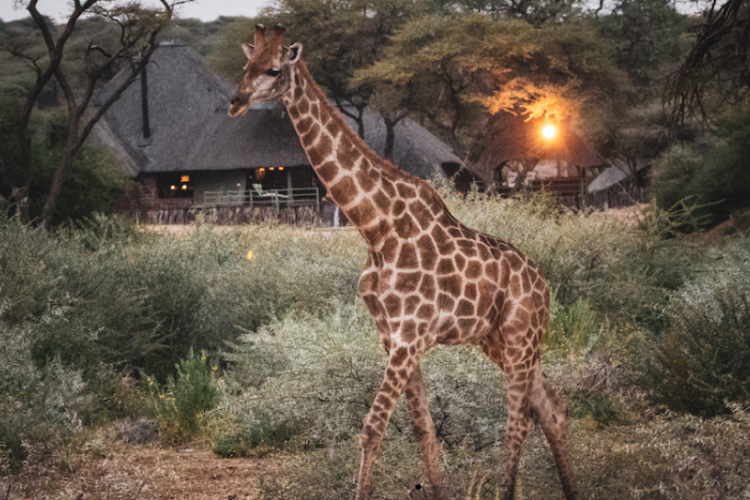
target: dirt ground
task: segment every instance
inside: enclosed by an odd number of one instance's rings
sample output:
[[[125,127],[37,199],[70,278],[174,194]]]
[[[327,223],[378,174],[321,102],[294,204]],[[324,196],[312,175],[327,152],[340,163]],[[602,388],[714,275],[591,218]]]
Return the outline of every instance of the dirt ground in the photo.
[[[259,498],[261,480],[265,476],[275,474],[282,460],[280,456],[269,455],[262,457],[224,459],[216,456],[209,450],[177,449],[163,449],[157,445],[144,446],[126,446],[115,450],[93,449],[88,453],[67,458],[66,462],[54,470],[38,467],[25,467],[22,476],[0,477],[0,498],[14,499],[107,500],[253,500]]]

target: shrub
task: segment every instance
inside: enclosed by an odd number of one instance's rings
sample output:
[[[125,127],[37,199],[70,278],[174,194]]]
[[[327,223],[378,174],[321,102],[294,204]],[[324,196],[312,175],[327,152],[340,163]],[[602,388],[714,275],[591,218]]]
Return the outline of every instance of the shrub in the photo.
[[[742,403],[750,402],[750,252],[741,245],[733,253],[715,262],[716,269],[703,275],[675,296],[668,310],[670,324],[669,331],[658,344],[646,385],[654,390],[657,400],[676,410],[707,416],[728,412],[726,401]]]
[[[591,351],[605,332],[605,326],[591,308],[587,299],[580,297],[570,305],[564,306],[557,301],[557,290],[552,290],[551,295],[551,317],[545,339],[545,346],[560,351],[564,354],[585,354]]]
[[[197,358],[191,348],[187,357],[176,365],[177,378],[168,375],[165,387],[160,387],[159,383],[152,377],[142,372],[142,377],[146,393],[146,413],[157,421],[163,439],[169,443],[187,443],[203,432],[203,420],[205,413],[214,409],[218,401],[218,397],[212,372],[218,367],[210,367],[204,352]]]

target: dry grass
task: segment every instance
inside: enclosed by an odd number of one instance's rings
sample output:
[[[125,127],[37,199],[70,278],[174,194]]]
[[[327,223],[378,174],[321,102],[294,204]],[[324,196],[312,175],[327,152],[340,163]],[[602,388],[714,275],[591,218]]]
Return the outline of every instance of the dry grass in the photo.
[[[260,498],[259,481],[262,476],[277,474],[282,458],[273,454],[262,458],[220,459],[207,449],[165,449],[154,445],[130,446],[99,440],[95,440],[86,444],[82,453],[61,457],[38,457],[19,473],[0,478],[0,498],[7,500],[33,499],[40,500],[240,500]]]

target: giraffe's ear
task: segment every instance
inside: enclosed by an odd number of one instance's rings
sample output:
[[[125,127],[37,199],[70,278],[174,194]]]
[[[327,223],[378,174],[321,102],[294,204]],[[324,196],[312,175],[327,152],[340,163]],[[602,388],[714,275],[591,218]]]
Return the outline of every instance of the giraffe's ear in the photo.
[[[300,59],[303,47],[301,43],[296,43],[287,48],[284,52],[284,56],[285,62],[288,62],[289,64],[293,64],[297,63]]]
[[[254,46],[250,44],[242,44],[241,46],[243,51],[245,54],[248,60],[252,58],[253,50],[254,50]]]

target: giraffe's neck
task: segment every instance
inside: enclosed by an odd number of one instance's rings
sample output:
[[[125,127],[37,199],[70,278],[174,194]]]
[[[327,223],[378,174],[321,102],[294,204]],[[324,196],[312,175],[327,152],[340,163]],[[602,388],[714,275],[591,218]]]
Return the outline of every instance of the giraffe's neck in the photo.
[[[419,197],[418,191],[420,186],[417,180],[376,155],[350,128],[336,108],[327,99],[302,61],[296,64],[290,89],[283,97],[290,117],[312,166],[326,189],[328,194],[372,247],[376,246],[394,226],[394,209],[399,202],[403,204]]]

